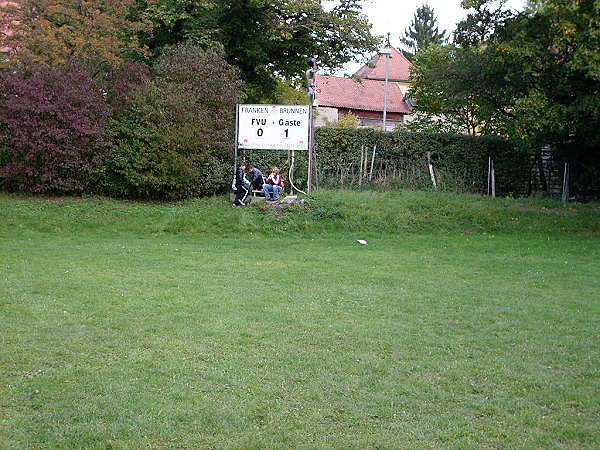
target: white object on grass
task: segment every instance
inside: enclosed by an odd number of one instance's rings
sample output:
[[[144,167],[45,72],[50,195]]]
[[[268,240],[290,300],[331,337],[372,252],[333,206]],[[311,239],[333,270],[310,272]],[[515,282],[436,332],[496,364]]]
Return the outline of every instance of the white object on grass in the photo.
[[[357,241],[357,242],[363,245],[367,245],[367,241],[365,240],[360,239],[358,240]]]

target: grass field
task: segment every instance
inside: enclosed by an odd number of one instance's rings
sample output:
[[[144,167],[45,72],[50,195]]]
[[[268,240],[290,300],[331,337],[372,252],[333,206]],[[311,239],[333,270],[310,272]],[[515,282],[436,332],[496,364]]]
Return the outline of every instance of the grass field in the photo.
[[[263,208],[232,209],[224,197],[173,204],[143,204],[102,199],[34,198],[0,195],[0,445],[1,449],[42,448],[475,448],[600,448],[600,208],[596,205],[562,205],[549,200],[519,200],[409,191],[405,192],[322,192],[304,207],[278,214]]]

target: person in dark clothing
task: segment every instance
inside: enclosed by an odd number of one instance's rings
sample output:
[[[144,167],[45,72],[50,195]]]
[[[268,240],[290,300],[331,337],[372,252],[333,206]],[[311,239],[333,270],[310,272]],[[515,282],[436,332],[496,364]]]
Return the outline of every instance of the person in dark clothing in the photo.
[[[250,182],[252,190],[258,190],[262,192],[263,190],[264,178],[262,172],[251,164],[250,163],[247,167],[250,177]]]
[[[250,190],[250,184],[246,178],[245,175],[246,164],[242,161],[236,170],[234,181],[235,194],[235,198],[232,206],[244,206]]]

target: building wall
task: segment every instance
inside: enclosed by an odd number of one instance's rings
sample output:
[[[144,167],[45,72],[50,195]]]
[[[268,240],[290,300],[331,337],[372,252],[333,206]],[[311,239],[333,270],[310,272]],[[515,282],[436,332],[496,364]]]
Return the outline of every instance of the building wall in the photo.
[[[383,123],[383,112],[377,111],[353,110],[340,108],[337,114],[343,115],[351,113],[357,116],[358,120],[358,127],[382,127]],[[404,115],[396,112],[386,112],[386,130],[392,130],[400,124],[404,122]]]
[[[338,122],[340,117],[351,113],[357,117],[358,127],[382,127],[383,123],[383,112],[374,111],[356,110],[345,108],[326,107],[318,106],[315,121],[315,126],[319,127]],[[388,112],[386,115],[386,128],[389,132],[399,125],[405,122],[405,115],[394,112]]]
[[[403,81],[401,82],[395,82],[398,86],[403,95],[407,95],[406,94],[411,85],[411,83],[407,81]]]
[[[319,127],[320,126],[324,126],[330,123],[334,123],[338,121],[339,117],[338,113],[338,109],[333,107],[326,107],[318,106],[317,109],[317,114],[315,118],[315,126]]]

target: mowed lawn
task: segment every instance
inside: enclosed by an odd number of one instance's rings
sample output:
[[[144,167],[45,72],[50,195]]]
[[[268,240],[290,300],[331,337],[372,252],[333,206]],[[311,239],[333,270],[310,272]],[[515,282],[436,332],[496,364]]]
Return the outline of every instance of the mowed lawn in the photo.
[[[278,214],[262,208],[231,209],[225,197],[166,205],[119,202],[105,199],[39,199],[0,195],[0,445],[4,448],[457,448],[600,448],[600,210],[597,205],[570,205],[420,192],[393,193],[331,192],[319,195],[305,207]]]

